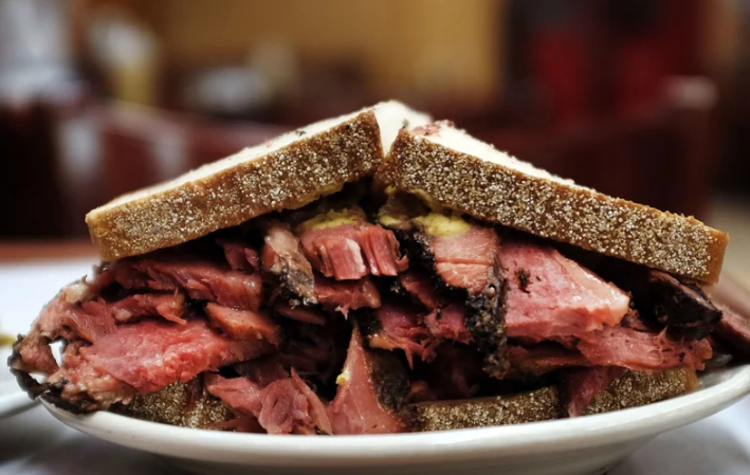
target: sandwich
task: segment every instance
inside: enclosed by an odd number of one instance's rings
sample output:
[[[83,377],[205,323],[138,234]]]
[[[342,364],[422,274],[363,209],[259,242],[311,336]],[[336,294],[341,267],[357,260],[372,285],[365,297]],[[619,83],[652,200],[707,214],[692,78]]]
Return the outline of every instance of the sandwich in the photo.
[[[300,129],[191,172],[172,181],[126,195],[90,212],[85,219],[102,260],[89,276],[62,289],[43,310],[27,334],[17,339],[8,365],[28,394],[76,414],[103,411],[184,427],[261,433],[351,435],[454,429],[577,417],[652,403],[699,389],[697,372],[725,364],[750,347],[748,319],[714,303],[708,292],[719,276],[729,236],[693,219],[604,195],[524,163],[452,126],[392,101]],[[54,342],[62,342],[60,359],[51,351]]]

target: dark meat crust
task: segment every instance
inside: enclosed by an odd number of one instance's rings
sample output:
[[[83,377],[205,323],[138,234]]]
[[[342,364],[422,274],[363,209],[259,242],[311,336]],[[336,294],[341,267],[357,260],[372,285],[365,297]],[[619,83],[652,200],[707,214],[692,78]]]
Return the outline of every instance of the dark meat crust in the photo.
[[[633,299],[640,315],[646,320],[656,323],[663,327],[667,327],[668,331],[673,338],[697,340],[707,337],[713,330],[715,325],[721,320],[722,311],[716,307],[700,287],[691,283],[684,283],[672,276],[663,272],[652,270],[639,272],[632,288]]]
[[[17,337],[17,341],[13,344],[11,356],[8,357],[7,364],[11,372],[15,377],[20,388],[26,392],[31,399],[35,399],[45,392],[44,386],[33,378],[28,372],[23,369],[23,364],[19,349],[21,343],[25,336],[19,334]]]
[[[715,333],[725,342],[745,356],[750,355],[750,317],[742,315],[725,305],[718,305],[723,313],[721,320],[715,329]]]
[[[505,328],[505,297],[507,290],[507,282],[498,263],[492,270],[486,287],[479,295],[469,296],[466,290],[450,286],[441,280],[435,267],[436,259],[431,250],[430,237],[413,225],[410,230],[402,229],[394,230],[397,238],[405,249],[412,265],[425,269],[433,279],[437,288],[460,297],[465,300],[469,311],[466,324],[478,348],[485,356],[484,370],[492,377],[501,379],[508,373],[509,365],[505,354],[507,340]]]
[[[32,399],[40,398],[47,402],[52,404],[59,408],[75,414],[85,414],[102,409],[99,403],[84,393],[79,393],[73,398],[63,398],[62,393],[69,381],[64,378],[54,383],[47,382],[41,383],[23,369],[23,363],[18,348],[24,337],[23,335],[18,335],[18,339],[13,346],[13,352],[7,361],[10,371],[15,377],[20,388],[26,392],[28,396]]]
[[[270,251],[264,248],[262,254],[262,262],[264,270],[269,274],[278,286],[278,295],[283,300],[288,302],[290,306],[295,307],[301,305],[308,306],[317,305],[317,301],[314,288],[315,284],[313,271],[299,247],[298,237],[293,236],[287,225],[277,221],[268,221],[265,225],[266,233],[264,246],[270,247]],[[280,242],[281,249],[276,249],[274,235]],[[296,243],[296,249],[288,249],[292,242]]]
[[[504,354],[507,347],[507,338],[505,328],[505,298],[507,291],[507,282],[503,276],[498,276],[492,269],[488,284],[480,295],[468,297],[467,305],[470,310],[466,323],[474,341],[479,349],[484,354],[485,360],[484,369],[490,376],[500,379],[509,371],[509,364]]]
[[[100,409],[99,405],[94,400],[89,398],[84,395],[79,395],[73,400],[66,399],[62,398],[62,392],[68,381],[64,379],[54,384],[50,383],[40,383],[28,373],[20,370],[13,369],[11,365],[11,372],[16,378],[18,384],[28,395],[32,399],[40,398],[50,403],[59,408],[75,414],[86,414]],[[10,358],[8,363],[11,364]]]
[[[56,384],[44,383],[40,383],[23,368],[23,362],[19,350],[19,348],[24,336],[19,334],[16,341],[13,346],[13,351],[7,362],[11,372],[15,377],[20,388],[25,391],[32,400],[40,397],[46,401],[51,403],[60,408],[76,414],[83,414],[91,411],[94,406],[94,401],[90,400],[86,401],[76,401],[75,403],[62,399],[61,394],[65,381],[62,381]]]
[[[402,407],[410,390],[410,384],[409,377],[404,366],[396,356],[385,350],[370,349],[369,351],[373,356],[370,370],[372,379],[375,385],[378,398],[383,405],[395,411],[399,411]]]
[[[282,260],[282,267],[281,271],[277,276],[279,287],[279,296],[283,301],[287,301],[291,307],[302,306],[312,306],[318,304],[314,291],[314,278],[312,274],[305,271],[296,266],[289,266],[286,260]]]

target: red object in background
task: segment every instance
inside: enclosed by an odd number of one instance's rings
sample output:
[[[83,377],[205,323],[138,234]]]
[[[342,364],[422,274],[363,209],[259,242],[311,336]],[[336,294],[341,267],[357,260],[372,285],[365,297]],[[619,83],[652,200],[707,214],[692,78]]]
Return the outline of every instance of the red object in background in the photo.
[[[551,106],[555,123],[574,123],[593,116],[637,113],[652,108],[666,77],[677,75],[701,75],[702,14],[705,0],[536,0],[522,5],[527,25],[525,41],[521,46],[527,57],[527,70],[521,72],[522,79],[530,79],[540,89],[536,92]]]
[[[542,88],[541,95],[552,102],[553,114],[556,120],[563,122],[571,122],[580,120],[588,114],[590,106],[589,101],[589,93],[591,89],[591,78],[589,74],[585,27],[580,2],[541,1],[531,8],[531,26],[527,46],[529,74],[537,85]]]
[[[611,46],[615,81],[616,113],[625,114],[647,110],[657,98],[666,77],[674,75],[693,75],[700,74],[700,46],[702,33],[701,22],[702,0],[660,0],[646,3],[639,2],[645,6],[639,19],[637,10],[630,22],[618,26],[616,16],[610,18],[610,22],[615,22],[616,35]]]
[[[588,113],[588,92],[590,88],[588,82],[584,44],[585,40],[579,32],[554,31],[541,32],[534,38],[529,46],[532,74],[538,78],[541,86],[547,89],[543,93],[549,93],[553,100],[553,112],[557,120],[564,122],[570,122],[580,120]]]
[[[56,149],[54,139],[54,126],[53,115],[56,104],[34,101],[29,103],[13,105],[3,104],[0,108],[0,203],[0,236],[11,237],[42,236],[57,236],[63,231],[62,204],[62,192],[60,184],[57,179]]]

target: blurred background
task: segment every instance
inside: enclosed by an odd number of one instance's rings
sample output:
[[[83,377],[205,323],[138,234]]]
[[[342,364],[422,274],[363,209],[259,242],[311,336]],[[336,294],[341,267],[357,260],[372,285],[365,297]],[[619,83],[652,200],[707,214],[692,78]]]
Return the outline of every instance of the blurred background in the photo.
[[[694,215],[733,234],[727,267],[750,282],[750,4],[744,0],[283,0],[0,0],[0,240],[85,238],[84,212],[124,192],[154,183],[265,140],[278,132],[390,98],[398,98],[439,118],[449,118],[478,137],[549,170],[606,192],[675,212]]]

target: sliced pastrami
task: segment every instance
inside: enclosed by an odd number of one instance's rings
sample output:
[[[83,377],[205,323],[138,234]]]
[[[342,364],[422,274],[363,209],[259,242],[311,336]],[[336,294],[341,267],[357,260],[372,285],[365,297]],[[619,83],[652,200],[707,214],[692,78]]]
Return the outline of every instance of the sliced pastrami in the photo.
[[[206,379],[206,387],[209,392],[220,399],[237,413],[243,416],[255,418],[263,429],[270,434],[315,434],[317,429],[326,434],[332,433],[331,424],[328,417],[325,405],[293,369],[290,376],[274,380],[266,385],[258,384],[245,377],[227,379],[216,374],[207,374]]]
[[[299,306],[295,307],[282,303],[274,305],[274,312],[277,314],[295,321],[317,325],[325,325],[328,320],[327,316],[323,312],[317,309]]]
[[[98,315],[102,318],[113,319],[119,323],[131,323],[143,317],[158,316],[175,323],[185,324],[183,317],[185,309],[185,296],[179,293],[162,294],[158,293],[149,293],[145,294],[135,294],[113,302],[108,302],[101,298],[85,302],[81,304],[86,313],[93,315]]]
[[[182,291],[193,299],[214,302],[223,306],[240,309],[258,311],[263,299],[262,279],[258,274],[247,274],[229,269],[223,266],[207,260],[167,258],[139,259],[118,261],[110,265],[105,272],[110,273],[117,282],[127,289],[165,291]]]
[[[402,432],[408,428],[398,415],[402,403],[409,392],[410,386],[405,370],[391,354],[365,349],[359,329],[355,326],[352,336],[343,370],[337,379],[338,388],[336,396],[329,407],[328,412],[334,434],[345,435],[368,434],[382,434]]]
[[[362,308],[379,308],[381,304],[380,292],[371,277],[367,276],[357,281],[338,281],[322,277],[317,278],[315,284],[315,293],[319,302],[325,310],[341,312],[347,317],[349,310],[356,310]]]
[[[285,300],[293,307],[300,305],[313,305],[317,303],[315,292],[315,280],[312,267],[303,253],[298,239],[290,230],[288,225],[275,220],[269,222],[266,228],[266,235],[261,257],[263,269],[275,277],[279,285],[280,297]]]
[[[302,224],[298,233],[305,254],[315,269],[327,277],[331,277],[337,280],[357,280],[369,274],[377,276],[394,276],[408,268],[408,259],[400,253],[399,243],[391,231],[365,221],[363,213],[359,210],[347,210],[343,212],[330,211]]]
[[[722,339],[746,355],[750,355],[750,318],[739,314],[728,307],[723,305],[718,307],[724,312],[721,319],[714,332]]]
[[[610,325],[617,325],[629,311],[629,296],[616,287],[604,281],[575,262],[563,256],[555,249],[535,244],[509,240],[503,243],[500,258],[508,276],[508,288],[506,300],[506,325],[509,338],[521,338],[536,342],[564,337],[581,337]]]
[[[394,228],[412,257],[416,255],[416,263],[446,290],[451,292],[463,300],[467,309],[465,323],[475,344],[485,356],[485,370],[494,377],[502,378],[508,368],[504,353],[506,345],[504,306],[505,280],[499,257],[501,247],[499,237],[493,227],[467,221],[456,215],[447,215],[433,212],[410,220],[408,225],[402,220],[397,220]],[[413,275],[400,285],[412,287],[421,301],[429,306],[440,300],[430,293],[425,284],[413,281]]]
[[[409,366],[413,368],[413,357],[417,356],[424,361],[430,361],[434,356],[433,350],[437,342],[427,328],[423,324],[419,309],[407,303],[394,301],[384,303],[381,307],[363,316],[363,328],[366,333],[369,346],[373,348],[377,348],[391,351],[397,349],[403,350],[407,359]]]
[[[280,329],[270,317],[260,312],[256,312],[248,310],[239,310],[221,306],[214,303],[208,303],[206,307],[206,312],[210,321],[213,325],[231,338],[237,340],[264,340],[271,344],[276,346],[280,343],[281,337],[281,333]]]
[[[258,252],[247,244],[237,240],[217,239],[217,243],[222,247],[227,262],[232,270],[244,272],[250,274],[256,273],[260,268],[260,260]]]
[[[712,349],[710,343],[706,340],[688,341],[675,341],[670,339],[664,330],[658,334],[638,331],[632,328],[616,327],[606,327],[605,329],[591,333],[579,341],[577,348],[581,353],[592,365],[601,366],[618,366],[637,371],[645,371],[681,367],[686,367],[701,370],[705,368],[705,362],[712,357]]]

